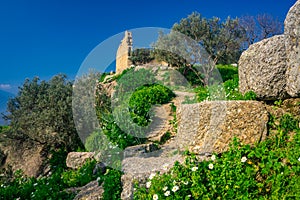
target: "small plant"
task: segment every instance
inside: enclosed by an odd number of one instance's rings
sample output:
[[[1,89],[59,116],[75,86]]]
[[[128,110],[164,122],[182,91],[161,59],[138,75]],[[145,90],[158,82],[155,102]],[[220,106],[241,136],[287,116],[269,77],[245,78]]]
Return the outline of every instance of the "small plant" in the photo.
[[[274,102],[274,106],[275,105],[279,107],[281,106],[283,101],[280,99],[281,100],[277,100]]]

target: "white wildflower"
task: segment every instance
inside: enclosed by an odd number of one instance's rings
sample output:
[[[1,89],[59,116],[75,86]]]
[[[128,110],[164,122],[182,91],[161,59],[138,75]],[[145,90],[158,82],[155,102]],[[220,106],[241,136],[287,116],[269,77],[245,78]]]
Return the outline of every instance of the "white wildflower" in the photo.
[[[213,169],[214,167],[214,166],[211,162],[208,166],[209,169]]]
[[[153,200],[158,200],[158,195],[156,194],[153,195]]]
[[[211,159],[213,162],[216,158],[216,156],[214,155],[213,156],[212,154]]]
[[[34,183],[33,185],[34,187],[38,185],[38,183]]]
[[[188,185],[189,182],[187,181],[182,183],[185,185]]]
[[[179,188],[176,184],[172,189],[173,192],[175,192],[179,190]]]
[[[150,188],[151,184],[151,181],[150,181],[146,183],[146,188]]]
[[[241,162],[243,162],[243,163],[247,161],[247,159],[244,155],[244,157],[242,157]]]
[[[194,171],[194,172],[198,170],[198,167],[194,167],[193,166],[192,171]]]
[[[151,180],[154,178],[156,174],[155,173],[151,173],[149,177],[150,181]]]
[[[299,156],[298,161],[300,161],[300,157]]]
[[[164,164],[163,166],[163,170],[167,170],[168,168],[168,164]]]
[[[165,196],[169,196],[170,195],[170,191],[166,191],[164,194]]]
[[[166,185],[163,189],[163,191],[166,191],[168,188]]]

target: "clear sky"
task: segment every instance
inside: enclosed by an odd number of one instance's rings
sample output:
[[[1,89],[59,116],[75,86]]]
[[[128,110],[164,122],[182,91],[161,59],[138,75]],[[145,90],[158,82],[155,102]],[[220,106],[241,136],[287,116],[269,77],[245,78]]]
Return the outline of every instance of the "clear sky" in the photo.
[[[4,90],[12,92],[16,92],[17,86],[21,85],[26,78],[33,78],[35,75],[47,80],[57,73],[66,73],[70,79],[74,79],[75,76],[85,58],[89,53],[93,49],[101,42],[114,35],[129,29],[144,27],[154,27],[171,28],[173,24],[181,19],[186,17],[194,11],[201,13],[204,17],[209,18],[216,16],[224,19],[228,16],[235,17],[239,17],[243,15],[254,15],[268,13],[276,17],[283,22],[289,9],[297,0],[171,0],[138,0],[125,0],[119,1],[111,0],[107,1],[93,0],[0,0],[0,59],[1,63],[0,84],[0,90]]]

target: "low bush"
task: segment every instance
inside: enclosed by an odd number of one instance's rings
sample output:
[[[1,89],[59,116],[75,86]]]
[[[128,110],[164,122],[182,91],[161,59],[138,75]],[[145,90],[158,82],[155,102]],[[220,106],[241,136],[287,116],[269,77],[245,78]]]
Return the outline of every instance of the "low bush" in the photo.
[[[152,106],[156,104],[164,104],[170,102],[175,96],[175,95],[171,90],[164,86],[156,84],[151,84],[153,85],[148,85],[140,87],[134,92],[130,98],[129,103],[129,108],[131,112],[131,117],[133,118],[134,122],[141,126],[146,126],[149,124],[150,120],[150,114],[149,112]]]

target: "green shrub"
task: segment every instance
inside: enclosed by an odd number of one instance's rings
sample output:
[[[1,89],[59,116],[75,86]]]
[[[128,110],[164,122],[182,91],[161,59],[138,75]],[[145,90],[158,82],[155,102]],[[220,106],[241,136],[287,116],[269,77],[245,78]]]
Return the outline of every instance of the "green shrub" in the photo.
[[[238,73],[238,68],[231,65],[218,65],[216,66],[222,78],[223,82],[228,81],[226,80],[234,79],[234,78]]]
[[[159,104],[163,104],[167,103],[172,100],[175,96],[175,95],[171,90],[164,86],[156,84],[152,84],[154,85],[148,85],[140,87],[134,92],[130,98],[129,103],[129,108],[131,111],[131,117],[133,118],[134,122],[141,126],[146,126],[149,124],[150,120],[150,116],[149,112],[152,106],[152,105]]]
[[[104,190],[103,197],[104,200],[120,200],[121,198],[122,187],[121,180],[122,172],[118,170],[112,169],[108,169],[106,174],[100,178],[99,183],[99,184],[103,182],[104,182],[103,187]]]
[[[93,180],[95,180],[101,174],[93,174],[93,169],[94,169],[96,165],[96,161],[94,160],[89,160],[91,161],[87,161],[82,167],[77,170],[70,170],[64,171],[61,175],[63,185],[64,183],[65,188],[76,187],[80,187],[85,185]]]

